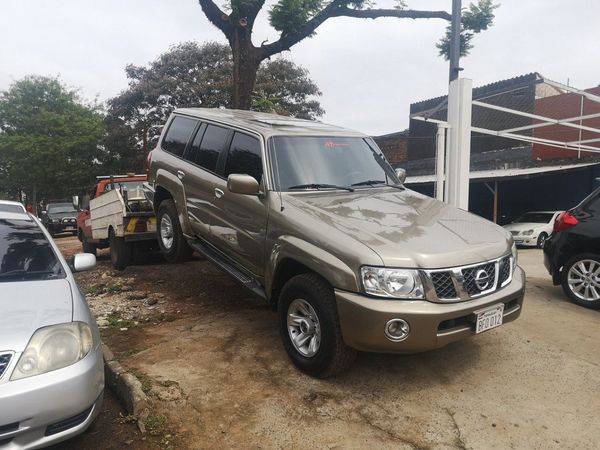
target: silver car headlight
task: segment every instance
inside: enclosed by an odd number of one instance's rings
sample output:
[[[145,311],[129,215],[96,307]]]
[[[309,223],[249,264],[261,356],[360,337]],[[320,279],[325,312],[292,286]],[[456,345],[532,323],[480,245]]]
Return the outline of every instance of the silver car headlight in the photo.
[[[361,269],[361,277],[363,288],[365,293],[376,296],[397,298],[410,299],[420,299],[424,298],[424,291],[421,279],[418,271],[413,269],[382,268],[378,267],[363,266]]]
[[[66,367],[79,361],[85,357],[91,349],[93,344],[93,339],[90,327],[82,322],[73,322],[50,326],[38,329],[33,335],[26,348],[22,354],[11,376],[11,380],[16,380],[41,374]]]
[[[533,234],[534,232],[534,230],[532,229],[528,230],[522,232],[523,235],[527,235],[528,236]]]
[[[518,261],[518,254],[516,244],[513,242],[511,250],[513,263],[513,273],[515,269],[516,269]]]

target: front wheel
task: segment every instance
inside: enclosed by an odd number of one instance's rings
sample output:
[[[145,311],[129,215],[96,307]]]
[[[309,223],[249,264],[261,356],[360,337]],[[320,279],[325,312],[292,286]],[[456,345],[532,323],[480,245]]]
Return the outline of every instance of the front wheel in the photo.
[[[286,351],[295,366],[302,371],[314,377],[324,378],[338,374],[349,368],[353,363],[357,352],[345,344],[343,340],[337,312],[335,298],[332,287],[321,277],[313,273],[306,273],[292,278],[283,286],[278,304],[278,312],[281,337]]]
[[[543,232],[538,236],[537,243],[537,248],[543,249],[541,248],[543,248],[548,237],[548,235],[544,232]]]
[[[566,295],[575,303],[581,306],[593,309],[600,309],[600,256],[593,254],[581,254],[570,259],[564,266],[562,273],[562,288]]]
[[[111,263],[112,267],[116,270],[123,270],[131,263],[132,257],[132,245],[126,242],[123,237],[116,237],[111,229],[109,237],[110,253]]]
[[[183,235],[179,221],[175,203],[169,199],[160,203],[157,214],[157,230],[159,246],[163,255],[168,262],[172,263],[184,261],[190,258],[192,254],[192,250],[187,244]]]

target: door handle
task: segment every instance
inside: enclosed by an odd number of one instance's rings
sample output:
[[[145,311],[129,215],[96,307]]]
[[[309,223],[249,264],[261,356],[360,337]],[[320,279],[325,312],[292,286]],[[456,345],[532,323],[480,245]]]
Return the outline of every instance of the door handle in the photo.
[[[179,170],[177,171],[177,175],[179,179],[183,179],[185,177],[185,173],[183,171]]]
[[[216,198],[220,198],[224,195],[224,191],[218,188],[215,188],[214,190],[214,194]]]

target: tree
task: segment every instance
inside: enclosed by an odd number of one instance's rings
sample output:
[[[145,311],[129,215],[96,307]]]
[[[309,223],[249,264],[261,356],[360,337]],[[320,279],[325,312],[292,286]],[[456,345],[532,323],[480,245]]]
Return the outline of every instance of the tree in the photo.
[[[233,108],[250,109],[252,104],[252,94],[261,62],[290,48],[304,39],[314,35],[319,26],[331,18],[340,17],[368,18],[373,19],[384,17],[419,19],[435,18],[450,21],[452,16],[446,11],[424,11],[407,9],[404,0],[396,0],[396,7],[389,9],[373,8],[374,0],[279,0],[270,8],[269,15],[270,23],[280,34],[277,40],[269,43],[264,42],[257,47],[251,40],[256,17],[265,5],[265,0],[228,0],[224,11],[212,0],[199,0],[199,4],[210,22],[223,32],[229,43],[233,56],[233,62],[231,104]],[[463,31],[462,35],[463,53],[468,52],[472,35],[488,28],[492,23],[494,16],[493,11],[495,7],[490,0],[478,0],[477,4],[470,5],[462,20]],[[443,45],[448,37],[444,37],[439,45]],[[447,52],[446,45],[441,52]]]
[[[11,192],[15,197],[24,191],[30,199],[67,197],[93,181],[93,168],[98,165],[101,149],[98,145],[104,132],[101,113],[96,105],[85,104],[79,97],[76,91],[65,86],[59,79],[39,76],[28,76],[12,84],[7,91],[0,93],[0,191]]]
[[[155,143],[160,133],[160,127],[164,124],[172,110],[178,107],[192,107],[196,106],[222,108],[231,107],[231,74],[233,66],[232,54],[227,45],[211,42],[200,45],[194,42],[187,42],[172,47],[147,66],[128,65],[125,70],[130,83],[128,89],[108,101],[107,127],[109,131],[106,145],[109,158],[108,164],[131,168],[140,166],[148,151]],[[316,98],[322,94],[309,76],[306,70],[283,58],[278,58],[261,64],[252,98],[251,109],[272,112],[304,118],[315,118],[324,114]]]

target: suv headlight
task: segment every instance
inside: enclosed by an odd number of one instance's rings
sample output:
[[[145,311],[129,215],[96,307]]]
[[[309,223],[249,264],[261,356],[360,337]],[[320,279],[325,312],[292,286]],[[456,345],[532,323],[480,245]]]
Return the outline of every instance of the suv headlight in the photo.
[[[385,268],[365,266],[361,268],[361,279],[364,291],[368,294],[376,296],[409,299],[420,299],[424,298],[424,291],[421,279],[418,271],[413,269],[407,269]]]
[[[11,376],[11,381],[41,374],[66,367],[79,361],[85,357],[91,349],[93,344],[92,332],[89,326],[81,321],[50,326],[38,329],[33,335],[26,348],[22,354]]]
[[[511,250],[513,262],[513,273],[515,269],[516,269],[518,261],[518,254],[516,244],[513,242]]]

